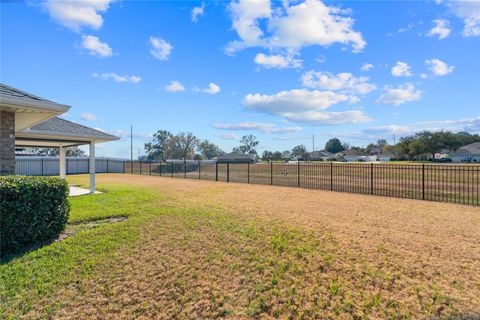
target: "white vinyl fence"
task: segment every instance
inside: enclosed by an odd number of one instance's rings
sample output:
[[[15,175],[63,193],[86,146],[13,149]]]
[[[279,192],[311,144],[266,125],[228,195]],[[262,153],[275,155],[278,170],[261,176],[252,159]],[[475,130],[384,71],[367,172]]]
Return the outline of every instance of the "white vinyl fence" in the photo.
[[[16,174],[21,175],[31,175],[42,176],[59,175],[59,157],[23,156],[16,156]],[[95,159],[95,163],[96,173],[125,173],[125,161],[122,159],[100,157]],[[66,157],[66,174],[83,174],[88,173],[89,163],[89,157]]]

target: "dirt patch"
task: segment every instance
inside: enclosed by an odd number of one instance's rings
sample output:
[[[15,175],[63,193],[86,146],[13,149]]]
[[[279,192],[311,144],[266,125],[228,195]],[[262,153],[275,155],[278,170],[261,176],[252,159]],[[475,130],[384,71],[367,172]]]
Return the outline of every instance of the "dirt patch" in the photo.
[[[103,225],[120,222],[127,220],[127,217],[123,216],[118,216],[114,217],[110,217],[103,219],[96,220],[90,221],[79,222],[68,224],[66,228],[54,241],[55,242],[62,241],[69,237],[73,236],[79,232],[85,230],[91,229],[99,227]]]

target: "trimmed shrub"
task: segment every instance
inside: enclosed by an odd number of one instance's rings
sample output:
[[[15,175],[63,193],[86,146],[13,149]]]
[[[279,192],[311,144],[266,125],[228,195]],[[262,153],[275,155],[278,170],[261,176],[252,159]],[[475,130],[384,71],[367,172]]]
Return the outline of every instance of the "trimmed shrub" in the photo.
[[[3,256],[29,246],[50,240],[59,235],[64,229],[68,219],[68,215],[70,207],[68,199],[69,190],[67,182],[61,178],[47,177],[6,176],[0,178],[0,255]]]

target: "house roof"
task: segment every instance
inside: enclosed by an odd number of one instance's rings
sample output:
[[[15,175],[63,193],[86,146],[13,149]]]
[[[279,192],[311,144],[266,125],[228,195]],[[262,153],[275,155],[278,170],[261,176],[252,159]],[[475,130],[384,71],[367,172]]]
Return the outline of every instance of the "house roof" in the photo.
[[[309,156],[310,159],[316,159],[334,157],[334,154],[325,150],[318,150],[320,151],[315,151],[310,153]]]
[[[480,142],[476,142],[471,144],[463,146],[457,149],[456,151],[452,152],[452,155],[473,155],[480,154]]]
[[[217,157],[217,161],[254,161],[255,159],[252,155],[240,153],[239,153],[234,152],[230,153]]]
[[[93,138],[99,138],[109,140],[116,140],[119,138],[117,137],[98,130],[75,123],[58,117],[55,117],[46,121],[35,125],[30,128],[29,132],[34,131],[55,132],[59,134],[73,135],[78,136],[83,136]]]
[[[0,101],[4,104],[10,104],[26,106],[36,106],[40,108],[51,109],[51,108],[61,110],[68,110],[70,107],[66,105],[57,103],[52,101],[32,94],[10,86],[0,83]]]
[[[54,102],[34,95],[18,89],[9,86],[4,84],[0,83],[0,96],[10,96],[24,99],[28,99],[37,101],[41,101],[45,102],[54,103]]]
[[[367,154],[362,151],[355,149],[350,149],[343,152],[344,157],[345,156],[366,156]]]
[[[15,112],[15,131],[18,132],[46,120],[62,114],[68,111],[70,107],[66,105],[57,103],[37,96],[1,83],[0,84],[0,111]]]

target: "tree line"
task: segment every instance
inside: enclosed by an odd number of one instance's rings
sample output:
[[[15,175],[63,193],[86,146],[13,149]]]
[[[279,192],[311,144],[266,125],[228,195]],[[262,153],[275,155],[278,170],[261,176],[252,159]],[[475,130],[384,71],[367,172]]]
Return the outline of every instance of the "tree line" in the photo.
[[[452,151],[464,145],[480,141],[480,135],[463,132],[455,133],[448,131],[429,131],[425,130],[399,139],[398,143],[391,145],[384,139],[379,139],[376,143],[371,143],[364,147],[353,146],[336,138],[332,138],[327,141],[323,150],[334,154],[351,149],[357,150],[366,154],[379,154],[385,152],[393,153],[395,158],[400,159],[406,157],[411,160],[416,159],[427,154],[433,156],[445,149]],[[181,132],[175,135],[165,130],[159,130],[153,136],[152,142],[145,143],[146,159],[151,160],[182,159],[206,160],[213,159],[226,153],[219,146],[207,140],[201,140],[191,133]],[[247,154],[264,161],[278,161],[294,159],[309,160],[311,154],[305,145],[297,145],[290,150],[280,151],[265,150],[260,156],[257,151],[259,140],[253,135],[244,135],[240,141],[239,146],[233,148],[232,152]]]

